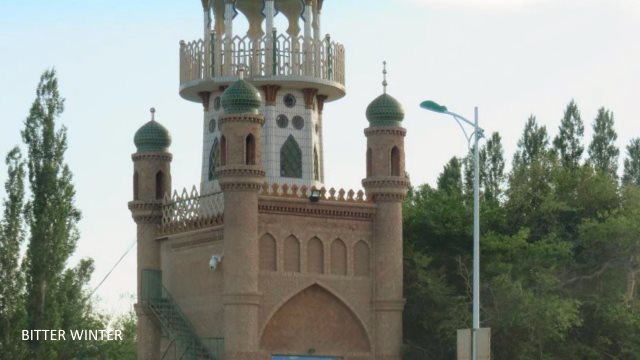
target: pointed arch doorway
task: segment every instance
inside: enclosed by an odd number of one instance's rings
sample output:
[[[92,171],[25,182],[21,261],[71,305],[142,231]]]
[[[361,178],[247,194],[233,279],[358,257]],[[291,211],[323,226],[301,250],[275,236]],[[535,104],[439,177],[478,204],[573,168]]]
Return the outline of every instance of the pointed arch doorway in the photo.
[[[319,356],[301,355],[297,356],[285,355],[273,355],[270,360],[340,360],[341,358],[326,356]]]

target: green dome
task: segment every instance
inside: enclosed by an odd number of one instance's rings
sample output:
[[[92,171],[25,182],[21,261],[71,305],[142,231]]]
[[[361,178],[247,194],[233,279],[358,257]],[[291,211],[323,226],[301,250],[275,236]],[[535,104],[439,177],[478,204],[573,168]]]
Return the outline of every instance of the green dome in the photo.
[[[171,137],[168,130],[163,126],[154,120],[151,120],[145,124],[135,133],[134,142],[138,152],[158,152],[167,150],[171,143]]]
[[[384,93],[372,101],[367,108],[366,112],[366,116],[371,126],[400,126],[400,122],[404,119],[404,111],[402,105],[394,98],[388,94]]]
[[[228,87],[221,96],[221,104],[225,114],[233,114],[248,113],[257,114],[259,113],[259,109],[262,103],[260,92],[253,85],[242,79],[240,79]]]

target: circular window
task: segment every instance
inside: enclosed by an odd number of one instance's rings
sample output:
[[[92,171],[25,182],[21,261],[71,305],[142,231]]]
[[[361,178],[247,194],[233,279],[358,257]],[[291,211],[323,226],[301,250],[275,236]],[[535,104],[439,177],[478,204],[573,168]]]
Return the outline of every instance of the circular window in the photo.
[[[288,125],[289,120],[287,116],[283,114],[279,115],[278,115],[276,119],[276,122],[279,128],[286,128]]]
[[[221,106],[221,100],[220,96],[219,96],[214,99],[214,110],[219,110]]]
[[[208,127],[210,133],[213,133],[215,131],[216,127],[216,120],[212,118],[209,122]]]
[[[292,94],[289,93],[284,96],[284,103],[286,107],[291,108],[295,106],[296,102],[296,97]]]
[[[304,119],[300,116],[294,116],[292,120],[292,124],[295,129],[299,130],[303,128],[304,126]]]

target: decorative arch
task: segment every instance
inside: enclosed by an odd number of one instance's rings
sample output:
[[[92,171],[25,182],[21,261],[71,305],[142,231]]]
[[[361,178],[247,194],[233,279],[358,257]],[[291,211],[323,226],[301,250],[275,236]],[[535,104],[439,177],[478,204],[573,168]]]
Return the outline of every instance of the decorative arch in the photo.
[[[314,180],[318,181],[320,180],[319,163],[319,158],[317,148],[315,145],[313,150],[314,154],[313,153],[314,159],[313,157],[314,163]]]
[[[327,288],[318,283],[314,283],[295,293],[280,304],[267,319],[261,333],[260,340],[261,348],[271,350],[289,349],[294,353],[306,353],[310,346],[314,348],[317,353],[342,352],[371,352],[369,335],[362,321],[349,304]]]
[[[226,165],[227,155],[226,157],[227,151],[226,138],[223,134],[220,139],[220,165],[222,166]]]
[[[289,136],[281,148],[280,153],[280,174],[282,177],[295,178],[302,178],[302,152],[297,142],[293,136],[289,134]]]
[[[390,158],[391,176],[400,176],[400,152],[397,146],[394,146],[391,150]]]
[[[209,164],[208,181],[212,181],[216,179],[215,171],[220,164],[220,147],[218,139],[216,137],[210,151]]]
[[[139,200],[139,175],[137,171],[134,172],[133,181],[133,199],[135,200]]]
[[[163,172],[159,170],[156,174],[155,179],[155,196],[158,200],[163,198],[164,197],[165,189],[165,176]]]
[[[300,242],[295,236],[291,235],[285,239],[284,244],[284,271],[289,272],[301,272],[300,255]]]
[[[259,262],[260,270],[271,271],[277,271],[277,246],[275,238],[271,234],[267,233],[260,238],[259,245]]]
[[[373,162],[372,156],[372,152],[371,148],[368,148],[366,154],[366,176],[369,177],[372,175],[372,169],[373,165],[372,160]]]
[[[245,142],[245,164],[248,165],[255,165],[256,163],[256,144],[255,137],[252,135],[254,134],[250,134],[246,137]]]
[[[354,247],[354,271],[356,276],[370,276],[370,252],[368,244],[364,241],[360,240]]]
[[[309,240],[307,247],[307,272],[314,274],[324,274],[324,251],[322,242],[318,237],[314,237]]]
[[[341,239],[337,238],[332,242],[331,247],[331,274],[336,275],[347,275],[347,251],[345,243]]]

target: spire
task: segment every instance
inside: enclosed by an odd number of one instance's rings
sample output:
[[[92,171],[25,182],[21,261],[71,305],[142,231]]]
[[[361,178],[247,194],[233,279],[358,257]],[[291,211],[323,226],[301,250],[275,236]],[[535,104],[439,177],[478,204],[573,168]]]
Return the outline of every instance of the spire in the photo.
[[[150,108],[151,117],[151,121],[155,121],[155,115],[156,109],[153,107]]]
[[[383,61],[383,72],[382,70],[383,76],[383,80],[382,84],[383,86],[383,91],[386,95],[387,85],[388,85],[386,77],[387,73],[386,64],[388,63],[385,61]]]

